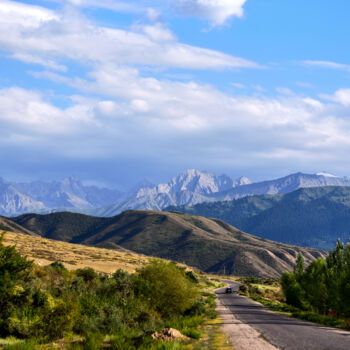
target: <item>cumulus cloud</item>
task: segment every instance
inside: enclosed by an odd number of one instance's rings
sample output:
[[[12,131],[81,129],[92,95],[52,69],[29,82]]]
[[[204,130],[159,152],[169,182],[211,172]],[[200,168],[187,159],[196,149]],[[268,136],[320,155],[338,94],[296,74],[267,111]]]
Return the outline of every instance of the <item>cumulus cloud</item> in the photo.
[[[69,145],[70,155],[89,157],[116,157],[127,154],[132,158],[143,157],[154,160],[155,157],[183,157],[182,161],[193,159],[212,159],[222,163],[244,158],[252,164],[262,159],[277,162],[288,153],[289,161],[295,163],[306,158],[317,163],[321,153],[325,158],[349,151],[350,143],[348,136],[350,129],[350,123],[344,116],[350,111],[346,93],[337,91],[332,96],[332,103],[326,103],[316,99],[301,97],[296,95],[273,98],[250,96],[232,96],[224,93],[209,85],[203,85],[192,82],[176,82],[145,77],[135,68],[103,66],[91,72],[88,80],[63,78],[61,82],[68,84],[86,93],[107,96],[103,99],[87,99],[74,97],[72,106],[66,109],[57,108],[46,102],[40,94],[16,88],[2,90],[0,94],[0,123],[5,135],[21,134],[24,141],[26,136],[43,139],[42,143],[64,140],[63,145]],[[59,74],[50,73],[50,77],[59,81]],[[67,152],[66,147],[62,146],[59,152]],[[25,146],[26,150],[32,146],[29,141]],[[48,141],[46,137],[49,131],[52,135]],[[189,150],[188,141],[192,145]],[[92,139],[85,136],[93,135]]]
[[[244,12],[243,7],[246,1],[247,0],[174,0],[175,7],[179,9],[183,13],[190,16],[196,16],[207,20],[214,26],[222,25],[226,23],[229,18],[236,17],[242,17]]]
[[[143,65],[160,66],[168,68],[213,69],[238,68],[259,68],[258,64],[242,58],[232,56],[211,50],[180,43],[168,29],[159,24],[135,27],[129,30],[102,27],[90,22],[79,13],[69,8],[59,14],[43,8],[6,1],[0,4],[0,45],[2,49],[19,58],[33,58],[34,64],[43,61],[54,65],[53,61],[61,59],[69,59],[85,63],[139,64]]]

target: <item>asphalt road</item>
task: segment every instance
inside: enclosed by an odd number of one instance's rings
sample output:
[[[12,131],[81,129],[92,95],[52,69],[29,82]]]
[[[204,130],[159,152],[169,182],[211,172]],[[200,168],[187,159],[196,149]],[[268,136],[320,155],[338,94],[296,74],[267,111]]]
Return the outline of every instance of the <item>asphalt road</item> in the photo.
[[[279,349],[288,350],[350,350],[350,332],[330,328],[299,320],[273,312],[249,299],[235,293],[231,294],[225,294],[225,288],[221,288],[216,292],[221,301],[233,314],[238,319],[242,322],[249,325],[254,328],[270,343]],[[234,282],[226,281],[234,290],[238,290],[239,284]]]

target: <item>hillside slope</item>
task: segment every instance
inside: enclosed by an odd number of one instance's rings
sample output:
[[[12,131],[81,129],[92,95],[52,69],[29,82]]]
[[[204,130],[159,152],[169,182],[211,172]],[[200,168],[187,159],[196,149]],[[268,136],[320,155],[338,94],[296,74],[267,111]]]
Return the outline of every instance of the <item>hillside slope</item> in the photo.
[[[119,215],[111,218],[99,218],[69,213],[57,213],[45,215],[22,215],[14,220],[29,229],[43,236],[94,246],[103,246],[115,244],[139,253],[174,260],[210,272],[222,272],[238,275],[276,276],[286,270],[290,270],[293,266],[298,252],[302,252],[307,262],[323,254],[322,252],[312,249],[302,248],[266,240],[244,233],[222,221],[177,213],[171,213],[151,211],[127,211]]]
[[[231,201],[198,204],[192,207],[170,207],[165,210],[174,210],[194,215],[200,215],[219,218],[243,230],[262,237],[290,244],[294,244],[327,250],[333,247],[338,237],[346,242],[350,239],[350,187],[327,186],[329,187],[305,188],[283,195],[253,196]]]
[[[17,233],[21,233],[32,236],[37,236],[39,235],[35,233],[26,228],[23,227],[10,219],[0,216],[0,230],[3,231],[9,231]]]

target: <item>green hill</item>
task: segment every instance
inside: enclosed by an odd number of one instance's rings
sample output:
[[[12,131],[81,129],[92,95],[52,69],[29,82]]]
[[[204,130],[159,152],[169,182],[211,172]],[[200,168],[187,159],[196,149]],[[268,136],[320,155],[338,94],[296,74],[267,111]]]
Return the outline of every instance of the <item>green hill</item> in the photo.
[[[350,235],[350,187],[330,187],[305,188],[283,195],[253,196],[231,201],[199,204],[192,207],[170,207],[165,210],[174,210],[194,215],[219,218],[243,230],[262,237],[285,243],[313,247],[326,250],[332,248],[338,238],[348,242]]]
[[[298,251],[302,253],[308,262],[324,253],[314,249],[302,248],[274,242],[263,239],[244,233],[220,220],[213,219],[177,213],[150,211],[126,211],[119,215],[111,218],[100,218],[70,213],[56,213],[45,215],[29,214],[14,218],[15,222],[28,229],[44,237],[100,247],[116,245],[145,255],[156,256],[177,261],[212,273],[222,272],[239,275],[276,276],[286,270],[290,270],[294,264]]]

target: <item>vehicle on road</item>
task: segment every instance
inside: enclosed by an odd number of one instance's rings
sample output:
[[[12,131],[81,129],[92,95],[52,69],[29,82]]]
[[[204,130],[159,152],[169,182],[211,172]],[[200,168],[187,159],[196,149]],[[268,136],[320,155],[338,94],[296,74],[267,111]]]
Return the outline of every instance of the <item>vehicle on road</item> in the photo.
[[[225,291],[225,293],[233,293],[233,292],[231,287],[227,287]]]

